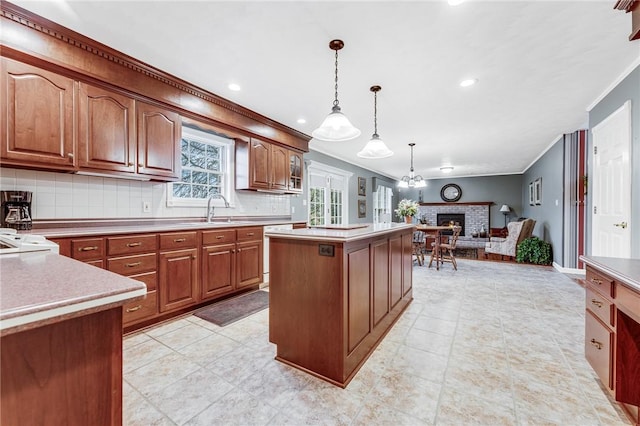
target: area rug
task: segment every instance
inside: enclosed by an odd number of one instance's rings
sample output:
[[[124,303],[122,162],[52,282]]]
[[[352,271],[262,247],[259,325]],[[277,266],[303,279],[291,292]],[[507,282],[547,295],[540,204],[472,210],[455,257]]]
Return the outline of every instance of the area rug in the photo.
[[[269,305],[269,294],[265,291],[260,290],[249,293],[213,304],[195,313],[194,315],[222,327],[227,325],[267,308]]]

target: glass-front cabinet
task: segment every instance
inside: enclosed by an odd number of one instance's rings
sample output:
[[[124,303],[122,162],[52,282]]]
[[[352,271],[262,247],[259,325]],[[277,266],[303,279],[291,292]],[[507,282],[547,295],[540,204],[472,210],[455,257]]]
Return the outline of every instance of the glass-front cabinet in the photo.
[[[302,193],[302,181],[303,177],[302,166],[303,155],[295,151],[289,150],[289,175],[288,192]]]

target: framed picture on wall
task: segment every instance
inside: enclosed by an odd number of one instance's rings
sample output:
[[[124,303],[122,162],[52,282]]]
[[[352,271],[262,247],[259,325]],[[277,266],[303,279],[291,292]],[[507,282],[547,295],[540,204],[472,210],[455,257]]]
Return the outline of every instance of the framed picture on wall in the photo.
[[[534,184],[535,183],[531,182],[529,184],[529,205],[533,206],[534,204],[535,206],[534,188]]]
[[[366,200],[358,200],[358,218],[362,218],[366,217]]]
[[[362,177],[358,177],[358,195],[361,196],[366,196],[366,178]]]
[[[541,189],[542,189],[541,184],[541,178],[539,178],[534,181],[534,201],[536,205],[540,205],[542,204],[542,200]]]

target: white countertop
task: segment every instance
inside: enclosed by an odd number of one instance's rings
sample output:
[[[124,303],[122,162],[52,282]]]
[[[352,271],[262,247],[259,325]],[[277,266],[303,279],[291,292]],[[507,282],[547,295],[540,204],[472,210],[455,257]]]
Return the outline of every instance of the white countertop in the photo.
[[[636,292],[640,293],[640,259],[631,259],[604,257],[591,256],[580,256],[580,259],[587,264],[609,275],[632,290]]]
[[[345,225],[345,227],[357,226],[357,228],[351,229],[339,229],[334,227],[326,228],[316,227],[286,230],[276,230],[265,232],[265,237],[305,240],[329,241],[346,242],[360,239],[369,238],[374,236],[405,229],[413,229],[415,225],[403,223],[385,223],[383,224],[367,224]]]
[[[0,334],[5,335],[122,305],[132,300],[144,298],[147,290],[144,283],[59,255],[46,251],[0,255]]]

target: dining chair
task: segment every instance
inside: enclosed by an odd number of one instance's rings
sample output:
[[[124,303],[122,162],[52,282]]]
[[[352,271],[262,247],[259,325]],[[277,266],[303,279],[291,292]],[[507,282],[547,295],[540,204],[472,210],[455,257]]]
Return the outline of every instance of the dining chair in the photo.
[[[421,231],[415,231],[413,234],[413,255],[415,255],[419,266],[423,265],[425,261],[425,253],[426,249],[425,240],[425,234]]]
[[[457,265],[454,253],[456,247],[457,241],[461,232],[462,228],[461,226],[453,226],[453,234],[447,243],[441,243],[438,250],[435,246],[436,242],[432,243],[432,248],[431,255],[428,267],[430,267],[435,257],[437,263],[443,264],[445,262],[451,262],[455,270],[457,270]]]

